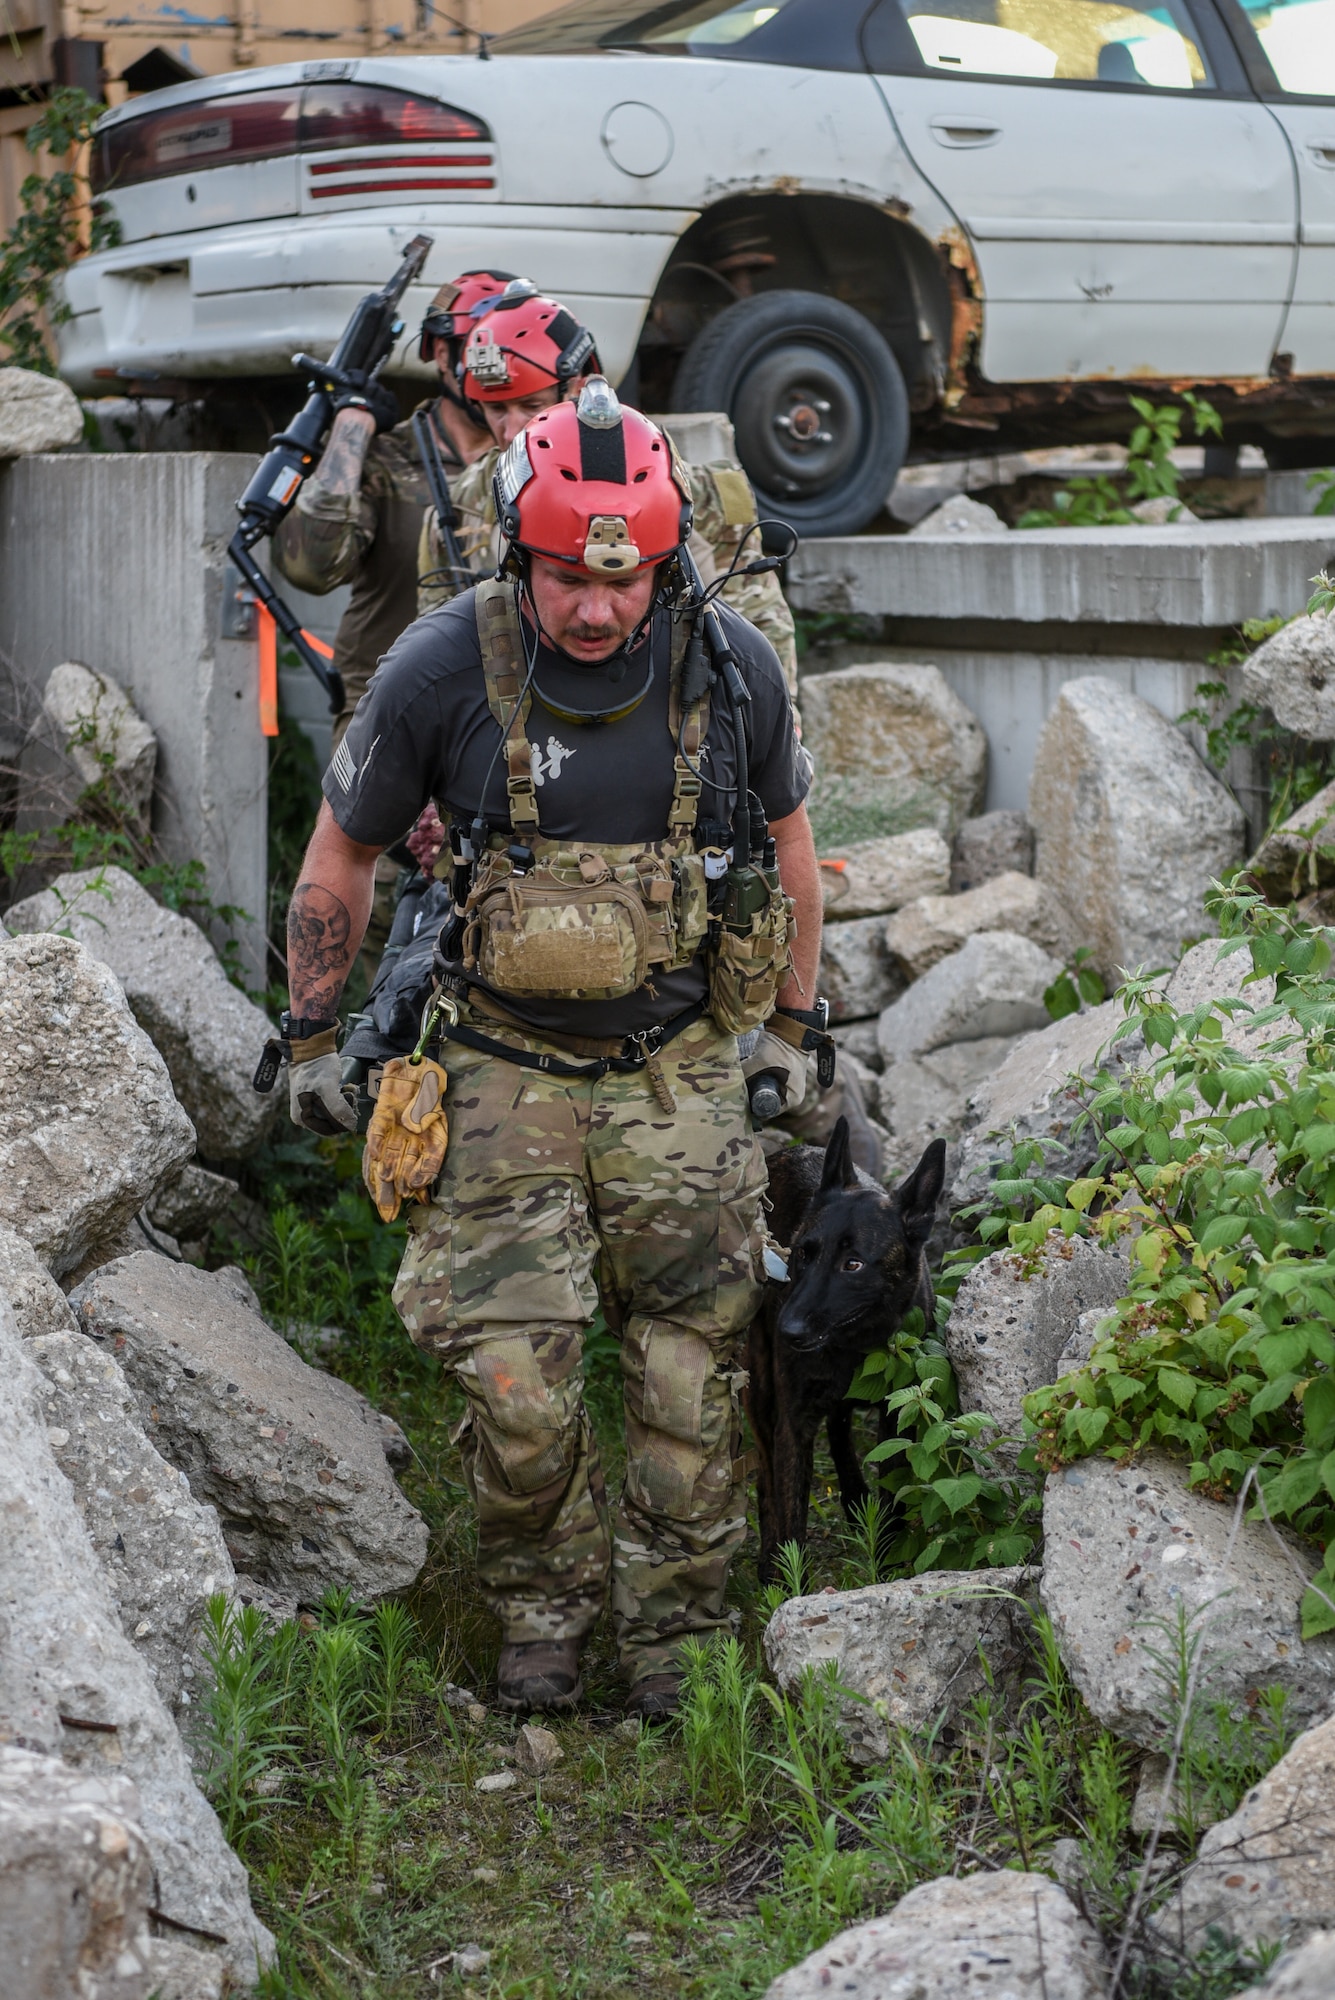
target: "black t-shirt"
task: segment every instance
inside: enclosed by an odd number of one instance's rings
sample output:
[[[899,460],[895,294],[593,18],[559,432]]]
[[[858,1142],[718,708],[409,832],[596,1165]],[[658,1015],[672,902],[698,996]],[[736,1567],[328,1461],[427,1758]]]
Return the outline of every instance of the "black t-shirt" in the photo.
[[[324,792],[341,830],[358,843],[386,847],[402,837],[432,799],[445,820],[470,823],[479,811],[496,830],[508,830],[507,767],[498,726],[488,706],[472,591],[411,624],[383,659],[324,778]],[[674,747],[668,723],[671,637],[668,617],[662,613],[615,683],[606,667],[580,666],[540,645],[528,722],[541,832],[554,839],[619,845],[664,838],[672,794]],[[749,783],[771,821],[787,817],[801,805],[809,787],[809,763],[794,737],[791,704],[772,646],[745,620],[721,604],[718,610],[748,690]],[[592,1036],[616,1036],[666,1021],[704,995],[704,964],[699,960],[673,973],[662,973],[618,1002],[544,1002],[498,995],[507,1009],[538,1027]],[[736,749],[730,704],[716,689],[700,761],[706,780],[699,810],[701,820],[728,821],[735,805]],[[628,716],[598,725],[574,724],[545,706],[544,691],[562,709],[608,708],[642,688],[650,650],[656,671],[647,696]]]

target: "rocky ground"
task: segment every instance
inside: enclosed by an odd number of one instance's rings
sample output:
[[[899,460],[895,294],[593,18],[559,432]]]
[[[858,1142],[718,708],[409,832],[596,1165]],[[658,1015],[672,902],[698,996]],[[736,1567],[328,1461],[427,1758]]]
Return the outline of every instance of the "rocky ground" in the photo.
[[[1335,1940],[1335,1634],[1304,1635],[1302,1601],[1320,1552],[1190,1485],[1185,1460],[1161,1450],[1063,1464],[1044,1479],[1020,1453],[1023,1399],[1083,1365],[1127,1282],[1135,1246],[1050,1235],[1023,1257],[996,1248],[946,1287],[941,1359],[919,1377],[952,1437],[989,1438],[990,1527],[975,1551],[887,1566],[876,1522],[842,1523],[822,1457],[807,1561],[761,1592],[748,1556],[733,1579],[736,1638],[694,1662],[682,1722],[648,1737],[625,1723],[606,1630],[594,1636],[583,1712],[539,1726],[488,1704],[498,1634],[477,1599],[451,1401],[398,1331],[387,1292],[403,1231],[376,1228],[357,1185],[355,1143],[294,1143],[248,1082],[268,1021],[226,975],[206,933],[113,866],[22,883],[0,949],[0,1995],[21,2000],[219,2000],[228,1993],[404,2000],[443,1990],[483,1996],[950,1996],[976,1988],[1046,1999],[1309,2000],[1330,1990]],[[1182,735],[1146,704],[1097,678],[1065,687],[1041,737],[1027,813],[983,813],[983,732],[933,668],[870,663],[811,678],[802,690],[828,917],[823,973],[846,1066],[891,1179],[943,1132],[956,1244],[1018,1142],[1035,1142],[1063,1181],[1093,1166],[1088,1079],[1137,1075],[1149,1053],[1078,975],[1155,964],[1177,1009],[1240,995],[1243,964],[1204,939],[1208,885],[1244,860],[1242,813]],[[71,665],[48,687],[34,786],[114,784],[126,815],[146,810],[154,760],[119,689]],[[1252,861],[1256,880],[1324,915],[1323,792],[1274,831]],[[1319,731],[1325,635],[1300,631],[1253,656],[1257,699]],[[601,1328],[589,1340],[590,1405],[614,1478],[619,1467],[617,1347]]]

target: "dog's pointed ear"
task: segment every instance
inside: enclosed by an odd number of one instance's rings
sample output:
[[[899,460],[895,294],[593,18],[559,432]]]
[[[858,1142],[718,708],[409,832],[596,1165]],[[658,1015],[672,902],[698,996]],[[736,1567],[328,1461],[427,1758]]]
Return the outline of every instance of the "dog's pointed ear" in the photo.
[[[916,1166],[897,1191],[905,1233],[915,1243],[925,1243],[930,1236],[943,1186],[946,1150],[945,1139],[938,1137],[929,1144]]]
[[[834,1127],[826,1148],[821,1185],[821,1193],[840,1188],[850,1188],[858,1185],[856,1169],[852,1157],[848,1119],[841,1115]]]

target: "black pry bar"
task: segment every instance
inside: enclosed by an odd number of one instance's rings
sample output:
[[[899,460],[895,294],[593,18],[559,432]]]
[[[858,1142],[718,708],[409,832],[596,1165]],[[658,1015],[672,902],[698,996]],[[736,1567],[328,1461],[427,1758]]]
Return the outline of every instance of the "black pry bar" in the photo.
[[[456,590],[462,591],[472,587],[479,579],[464,559],[457,535],[458,524],[448,483],[448,477],[430,413],[420,409],[412,417],[414,434],[449,560],[448,567]]]

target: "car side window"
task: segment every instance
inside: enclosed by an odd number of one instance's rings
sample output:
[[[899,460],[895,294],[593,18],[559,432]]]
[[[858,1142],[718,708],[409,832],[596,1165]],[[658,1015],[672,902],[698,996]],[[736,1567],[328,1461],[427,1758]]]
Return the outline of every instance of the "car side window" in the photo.
[[[1144,90],[1212,90],[1216,84],[1182,0],[1147,7],[1113,4],[1113,0],[883,0],[867,50],[874,69],[897,70],[920,66],[932,73],[1095,84]],[[1310,8],[1335,11],[1335,0],[1305,0]],[[906,41],[892,17],[896,6],[908,35]],[[911,51],[917,62],[904,63],[903,56]]]
[[[1335,0],[1249,0],[1242,0],[1242,10],[1266,57],[1281,95],[1335,98]]]

